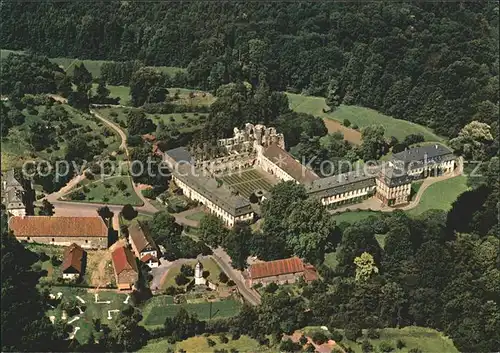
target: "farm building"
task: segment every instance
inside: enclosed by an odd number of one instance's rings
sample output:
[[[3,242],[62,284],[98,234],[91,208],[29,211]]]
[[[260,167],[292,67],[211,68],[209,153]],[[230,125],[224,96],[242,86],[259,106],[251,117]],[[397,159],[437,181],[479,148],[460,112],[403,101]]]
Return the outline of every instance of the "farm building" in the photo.
[[[138,270],[136,260],[134,256],[131,251],[127,248],[122,246],[115,249],[112,253],[112,261],[115,274],[116,283],[119,290],[129,290],[133,289],[135,283],[138,279]]]
[[[128,227],[129,234],[129,242],[137,258],[146,263],[152,268],[154,267],[158,267],[159,263],[158,258],[158,249],[153,239],[152,239],[147,231],[145,231],[139,222],[135,222]]]
[[[273,282],[279,284],[293,283],[302,277],[307,283],[318,278],[316,270],[311,264],[305,264],[299,257],[292,257],[292,258],[256,263],[250,266],[245,273],[247,280],[249,286],[259,283],[266,285]]]
[[[74,243],[84,248],[95,249],[104,249],[108,247],[108,229],[101,217],[71,217],[49,216],[14,216],[9,219],[9,227],[18,240],[23,241],[57,245],[68,246]]]
[[[74,243],[73,243],[64,250],[63,261],[61,266],[64,279],[70,279],[75,280],[82,276],[84,271],[85,260],[86,254],[85,250],[81,247]]]

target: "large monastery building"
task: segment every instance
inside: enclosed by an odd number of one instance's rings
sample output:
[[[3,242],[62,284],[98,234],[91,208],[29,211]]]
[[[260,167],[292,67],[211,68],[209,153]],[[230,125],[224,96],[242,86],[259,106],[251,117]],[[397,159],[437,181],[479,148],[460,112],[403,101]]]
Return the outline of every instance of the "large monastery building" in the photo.
[[[210,159],[206,153],[194,154],[185,147],[176,148],[165,152],[164,159],[171,168],[173,180],[188,198],[204,204],[209,211],[221,218],[228,227],[232,227],[238,221],[253,221],[255,209],[248,199],[222,181],[224,175],[254,168],[278,181],[293,181],[303,185],[310,196],[318,198],[324,206],[334,206],[361,201],[374,195],[383,203],[389,206],[396,206],[409,202],[412,182],[423,178],[452,172],[455,167],[455,157],[450,149],[438,144],[412,148],[394,155],[390,161],[366,168],[323,178],[299,162],[285,150],[284,137],[274,129],[259,125],[246,124],[244,130],[234,129],[234,137],[217,141],[218,155]],[[252,190],[260,194],[263,190]]]

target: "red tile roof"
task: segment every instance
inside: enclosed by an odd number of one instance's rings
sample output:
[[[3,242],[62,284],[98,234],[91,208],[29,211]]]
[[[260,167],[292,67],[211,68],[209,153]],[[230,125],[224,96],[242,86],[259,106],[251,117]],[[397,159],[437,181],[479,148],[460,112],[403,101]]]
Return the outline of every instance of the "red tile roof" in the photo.
[[[143,262],[148,262],[150,260],[155,261],[155,262],[159,260],[157,258],[150,254],[147,254],[140,259]]]
[[[72,273],[76,272],[80,274],[82,273],[83,259],[85,252],[81,247],[74,243],[64,249],[64,256],[62,264],[62,271],[65,272]],[[72,269],[76,270],[74,271],[68,271]]]
[[[288,274],[293,273],[304,272],[304,264],[300,258],[296,257],[291,258],[285,259],[266,262],[257,263],[250,266],[248,270],[249,276],[252,279],[262,278],[267,277]]]
[[[51,237],[108,237],[108,230],[101,217],[70,217],[48,216],[16,216],[9,219],[9,227],[17,237],[42,237],[46,236]]]
[[[114,268],[116,275],[118,275],[126,270],[132,270],[137,273],[138,271],[136,262],[134,257],[131,251],[127,248],[122,246],[123,247],[119,247],[112,252],[112,260]]]
[[[304,279],[306,282],[310,282],[318,279],[319,277],[316,270],[314,266],[309,264],[306,264],[304,270]]]
[[[266,149],[263,154],[269,161],[273,163],[292,177],[298,182],[303,183],[310,182],[319,178],[315,173],[300,163],[296,160],[287,152],[278,146],[273,144]]]

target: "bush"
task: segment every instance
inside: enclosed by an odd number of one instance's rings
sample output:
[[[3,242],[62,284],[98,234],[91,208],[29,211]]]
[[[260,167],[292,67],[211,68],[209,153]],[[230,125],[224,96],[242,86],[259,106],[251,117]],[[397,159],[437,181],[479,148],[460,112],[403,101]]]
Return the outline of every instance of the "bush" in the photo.
[[[189,281],[187,277],[182,273],[176,274],[175,281],[178,286],[182,286],[188,283],[189,283]]]
[[[209,338],[207,338],[207,343],[209,347],[212,347],[216,345],[216,342],[213,340]]]
[[[50,259],[50,258],[45,252],[41,252],[40,254],[39,252],[39,260],[43,262],[44,262]]]
[[[156,196],[152,188],[147,188],[149,189],[144,189],[141,191],[143,196],[149,199],[153,199],[152,200],[156,198]]]
[[[273,293],[277,291],[278,289],[278,285],[276,283],[272,282],[265,287],[265,292],[269,293]]]
[[[280,345],[280,351],[283,352],[296,352],[301,350],[301,348],[300,344],[296,343],[295,343],[289,339],[285,339],[287,340],[283,340]]]
[[[194,276],[194,271],[193,267],[187,264],[182,264],[180,271],[183,275],[187,277],[191,277]]]
[[[229,280],[227,283],[227,285],[231,287],[234,286],[235,286],[235,282],[233,280]]]
[[[371,329],[368,329],[367,334],[368,338],[372,339],[376,339],[380,338],[380,334],[379,331],[373,328],[369,328]]]
[[[315,331],[312,335],[311,337],[314,343],[320,345],[328,341],[328,337],[326,336],[324,332],[319,331]]]
[[[362,336],[362,331],[360,327],[355,324],[349,324],[345,329],[344,333],[346,338],[349,340],[354,341],[358,340],[356,339]]]
[[[137,216],[138,212],[138,211],[134,209],[132,205],[128,204],[127,204],[125,205],[124,205],[121,212],[123,217],[127,220],[130,221],[134,219]]]
[[[361,345],[362,352],[365,353],[373,352],[373,346],[368,340],[364,340]]]
[[[220,282],[223,283],[227,283],[229,279],[227,275],[223,272],[220,272],[218,277]]]
[[[300,338],[299,337],[299,342],[303,347],[308,341],[307,336],[306,338],[303,334],[302,334]]]
[[[398,339],[396,343],[396,345],[397,349],[401,350],[402,348],[406,347],[406,345],[404,341],[400,339]]]
[[[351,123],[348,119],[344,119],[343,121],[343,125],[347,127],[348,127],[352,124]]]
[[[339,330],[333,329],[328,330],[331,332],[331,339],[335,341],[335,342],[339,342],[342,341],[343,337],[342,333]]]
[[[352,129],[356,130],[360,129],[359,128],[357,124],[353,124],[351,127]]]
[[[227,344],[229,341],[229,340],[225,334],[220,334],[219,338],[221,343],[223,344]]]
[[[382,341],[379,345],[379,348],[381,352],[388,353],[393,351],[394,349],[394,345],[390,342],[386,341]]]

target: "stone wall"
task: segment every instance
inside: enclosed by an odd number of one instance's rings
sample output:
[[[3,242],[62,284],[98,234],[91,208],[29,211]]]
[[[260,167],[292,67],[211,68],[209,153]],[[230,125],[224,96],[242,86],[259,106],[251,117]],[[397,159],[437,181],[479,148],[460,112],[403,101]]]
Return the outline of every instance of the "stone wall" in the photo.
[[[90,249],[106,249],[108,246],[108,237],[73,237],[75,236],[67,237],[62,237],[16,237],[19,241],[23,241],[54,245],[64,246],[68,246],[75,243],[83,248]]]

